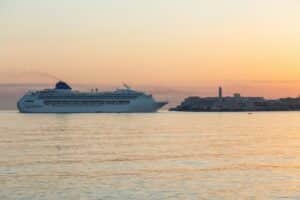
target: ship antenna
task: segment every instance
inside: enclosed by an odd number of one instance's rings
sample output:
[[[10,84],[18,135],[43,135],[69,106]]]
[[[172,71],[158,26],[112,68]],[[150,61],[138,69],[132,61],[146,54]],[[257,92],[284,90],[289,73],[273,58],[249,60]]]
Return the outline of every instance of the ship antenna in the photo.
[[[123,85],[126,89],[130,90],[132,88],[130,86],[125,83],[123,83]]]

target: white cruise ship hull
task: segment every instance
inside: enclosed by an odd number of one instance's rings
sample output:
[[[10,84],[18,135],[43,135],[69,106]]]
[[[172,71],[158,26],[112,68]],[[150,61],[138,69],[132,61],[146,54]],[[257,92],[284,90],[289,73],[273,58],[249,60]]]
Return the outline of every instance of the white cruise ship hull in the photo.
[[[21,99],[18,103],[18,108],[21,113],[132,113],[155,112],[167,103],[165,102],[156,102],[151,99],[140,99],[132,100],[129,104],[123,105],[110,105],[106,104],[102,105],[80,105],[76,106],[68,105],[58,105],[54,106],[50,105],[45,105],[43,101],[37,101],[33,104],[27,104]]]
[[[89,92],[74,91],[68,84],[62,81],[56,82],[55,88],[42,90],[33,92],[28,92],[18,101],[17,106],[21,113],[126,113],[149,112],[155,112],[168,102],[158,102],[150,95],[140,92],[131,89],[129,86],[125,85],[125,89],[119,89],[109,92],[98,92],[98,90]]]

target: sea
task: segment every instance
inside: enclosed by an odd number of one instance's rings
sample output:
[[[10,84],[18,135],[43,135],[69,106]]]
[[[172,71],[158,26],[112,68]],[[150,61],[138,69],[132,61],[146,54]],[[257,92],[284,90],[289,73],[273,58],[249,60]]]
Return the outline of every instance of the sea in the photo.
[[[157,113],[137,114],[24,114],[14,111],[0,111],[0,200],[39,200],[43,199],[58,200],[106,200],[179,199],[223,199],[227,200],[240,199],[300,199],[300,112],[272,112],[198,113],[176,112],[162,111]]]

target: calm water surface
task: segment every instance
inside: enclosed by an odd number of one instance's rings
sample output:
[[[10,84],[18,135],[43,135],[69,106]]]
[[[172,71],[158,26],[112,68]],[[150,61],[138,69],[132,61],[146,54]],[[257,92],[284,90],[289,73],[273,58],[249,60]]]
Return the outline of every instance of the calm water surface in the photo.
[[[246,113],[178,113],[166,112],[147,114],[20,114],[15,111],[0,111],[0,199],[54,199],[137,199],[290,199],[300,199],[300,112],[286,112],[254,113],[250,115]]]

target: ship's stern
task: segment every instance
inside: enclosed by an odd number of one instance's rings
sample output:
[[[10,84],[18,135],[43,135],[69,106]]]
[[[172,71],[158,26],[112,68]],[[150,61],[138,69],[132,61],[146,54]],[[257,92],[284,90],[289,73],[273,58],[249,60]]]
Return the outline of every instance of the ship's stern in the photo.
[[[24,100],[25,102],[26,95],[24,95],[24,96],[20,98],[17,102],[17,107],[20,113],[25,113],[26,112],[25,109]]]

